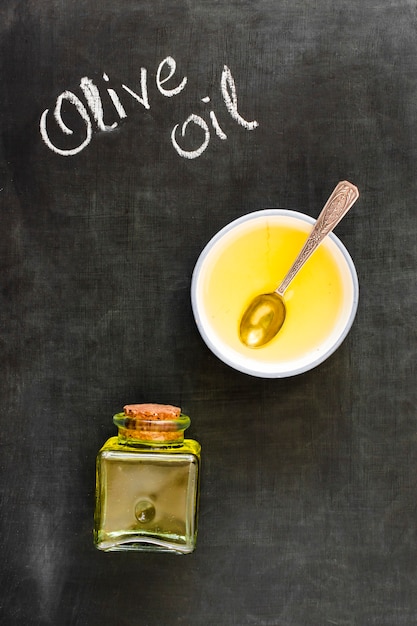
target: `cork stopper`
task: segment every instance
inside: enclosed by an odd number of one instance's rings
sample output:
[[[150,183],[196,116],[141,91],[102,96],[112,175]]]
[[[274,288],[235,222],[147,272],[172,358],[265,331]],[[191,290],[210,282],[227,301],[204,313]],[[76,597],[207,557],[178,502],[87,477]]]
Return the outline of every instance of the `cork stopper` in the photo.
[[[154,420],[170,420],[178,418],[181,413],[181,408],[171,405],[167,405],[152,403],[146,403],[144,404],[133,404],[125,405],[123,408],[125,415],[145,420],[149,419]]]
[[[119,435],[119,439],[125,442],[129,442],[166,443],[175,443],[182,442],[184,438],[184,430],[190,425],[190,419],[181,413],[181,409],[175,406],[152,403],[147,403],[143,404],[129,404],[124,406],[123,412],[114,416],[113,421],[118,427]]]

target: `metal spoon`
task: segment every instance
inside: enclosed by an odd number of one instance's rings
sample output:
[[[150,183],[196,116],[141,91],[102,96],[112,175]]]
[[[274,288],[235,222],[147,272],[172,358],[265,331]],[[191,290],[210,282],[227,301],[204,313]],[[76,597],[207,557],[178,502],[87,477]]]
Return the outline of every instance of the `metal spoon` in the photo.
[[[295,276],[322,241],[337,225],[357,200],[359,193],[358,188],[347,181],[342,181],[338,183],[321,212],[312,230],[299,254],[283,280],[274,292],[256,296],[245,310],[240,323],[240,340],[250,348],[256,348],[264,345],[273,339],[283,325],[286,315],[286,309],[283,297],[285,291]]]

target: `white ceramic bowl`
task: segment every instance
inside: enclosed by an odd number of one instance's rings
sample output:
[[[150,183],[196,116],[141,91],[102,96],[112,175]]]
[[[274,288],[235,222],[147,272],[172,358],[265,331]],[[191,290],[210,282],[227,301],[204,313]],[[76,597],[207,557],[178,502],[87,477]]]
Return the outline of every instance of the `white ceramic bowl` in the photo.
[[[307,271],[307,264],[313,263],[313,258],[320,253],[326,261],[321,262],[320,271],[315,270],[310,280],[319,282],[324,295],[320,301],[315,303],[317,319],[327,320],[318,333],[318,323],[303,333],[301,328],[310,322],[307,317],[298,329],[291,329],[290,320],[299,319],[290,312],[291,305],[287,303],[287,318],[281,331],[267,346],[255,349],[244,346],[238,339],[239,318],[248,303],[248,294],[242,294],[242,301],[236,302],[241,296],[237,283],[251,282],[261,280],[256,289],[256,293],[265,293],[277,287],[283,276],[272,266],[268,286],[262,283],[263,277],[253,276],[250,272],[257,263],[257,253],[265,255],[265,250],[269,244],[269,234],[272,228],[274,232],[285,235],[289,228],[301,231],[302,242],[293,253],[293,258],[285,259],[286,271],[315,223],[314,219],[301,213],[280,209],[267,209],[245,215],[227,225],[210,240],[199,257],[192,276],[191,295],[193,313],[200,334],[211,351],[226,364],[246,374],[264,378],[280,378],[292,376],[310,370],[324,361],[339,347],[351,328],[357,309],[359,293],[358,279],[352,259],[343,244],[333,233],[328,235],[301,271]],[[265,233],[265,241],[258,250],[249,244],[248,253],[240,256],[235,267],[230,268],[230,259],[234,259],[236,247],[257,228],[260,233]],[[340,296],[336,310],[330,315],[323,286],[331,285],[331,277],[327,278],[326,273],[331,271]],[[210,284],[215,274],[223,286],[224,296],[212,307],[214,298],[210,301]],[[231,302],[235,308],[232,323],[229,319],[230,331],[219,330],[218,318],[229,315]],[[295,308],[297,299],[296,277],[285,292],[291,302],[293,284],[296,296],[293,301]],[[298,302],[298,315],[308,315],[308,304]],[[296,345],[304,335],[306,341],[292,353],[292,343]],[[223,271],[222,264],[229,253],[229,266]],[[290,341],[290,331],[294,337]]]

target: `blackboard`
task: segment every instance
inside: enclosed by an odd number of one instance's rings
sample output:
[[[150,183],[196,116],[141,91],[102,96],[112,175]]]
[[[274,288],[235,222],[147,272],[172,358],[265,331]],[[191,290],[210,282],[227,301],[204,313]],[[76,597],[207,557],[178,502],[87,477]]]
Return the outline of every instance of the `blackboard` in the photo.
[[[1,623],[7,625],[132,625],[301,626],[348,625],[409,626],[417,621],[416,408],[416,310],[417,18],[415,2],[300,0],[189,0],[47,1],[3,0],[0,8],[1,82],[1,346],[2,350],[1,475],[2,510]],[[270,207],[292,208],[315,217],[336,183],[347,178],[359,187],[362,198],[336,231],[354,259],[360,282],[360,304],[352,331],[337,352],[315,370],[288,379],[266,380],[242,374],[224,365],[206,348],[195,326],[190,305],[190,280],[199,252],[220,228],[245,213]],[[203,462],[198,547],[192,555],[102,554],[92,544],[95,454],[113,430],[112,417],[127,401],[175,403],[193,418],[189,434],[203,444]]]

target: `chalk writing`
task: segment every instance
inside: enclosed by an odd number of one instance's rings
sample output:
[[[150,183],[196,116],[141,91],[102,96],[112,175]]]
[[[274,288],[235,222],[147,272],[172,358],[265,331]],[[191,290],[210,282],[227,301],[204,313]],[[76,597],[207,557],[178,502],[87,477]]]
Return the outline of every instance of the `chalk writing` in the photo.
[[[56,145],[56,140],[51,139],[48,127],[51,123],[48,119],[49,109],[44,110],[40,118],[39,128],[42,139],[49,149],[61,156],[74,156],[86,148],[93,138],[93,125],[98,131],[110,132],[118,127],[119,121],[114,121],[110,124],[105,124],[103,103],[99,88],[89,77],[83,77],[79,84],[86,104],[72,91],[66,90],[58,96],[53,111],[53,118],[58,129],[65,135],[73,135],[75,131],[64,122],[62,108],[64,103],[71,105],[85,127],[84,136],[73,148],[63,148]],[[172,146],[181,157],[188,159],[194,159],[200,156],[208,147],[211,137],[210,127],[203,117],[191,112],[184,122],[176,124],[170,134]],[[159,64],[155,77],[155,84],[160,94],[165,98],[179,96],[187,86],[188,80],[186,75],[180,80],[175,77],[177,67],[175,58],[168,56]],[[221,75],[220,90],[226,111],[237,124],[250,131],[258,127],[258,122],[245,120],[239,112],[236,86],[230,68],[225,65]],[[146,68],[140,67],[140,85],[138,93],[124,83],[120,88],[147,110],[151,109],[148,91],[148,73]],[[184,140],[190,125],[198,127],[202,132],[200,143],[190,150],[181,147],[181,140]],[[125,107],[114,88],[105,87],[119,119],[127,118]],[[227,135],[221,127],[214,110],[209,110],[209,119],[216,136],[223,141],[227,139]],[[205,96],[200,100],[205,103],[210,103],[210,96]],[[109,83],[109,76],[103,72],[103,81]]]

